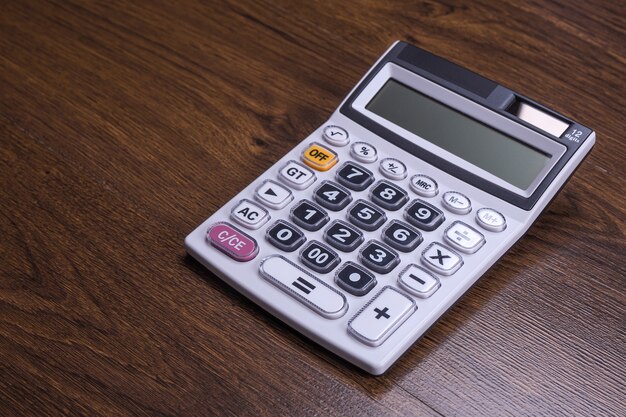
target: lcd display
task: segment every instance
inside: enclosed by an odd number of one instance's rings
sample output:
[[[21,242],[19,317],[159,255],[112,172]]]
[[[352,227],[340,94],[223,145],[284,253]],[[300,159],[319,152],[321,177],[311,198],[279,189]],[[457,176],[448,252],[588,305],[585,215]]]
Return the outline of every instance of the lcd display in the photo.
[[[476,166],[521,189],[527,189],[550,160],[550,156],[513,138],[487,126],[439,102],[434,100],[395,80],[389,79],[367,105],[366,109]]]

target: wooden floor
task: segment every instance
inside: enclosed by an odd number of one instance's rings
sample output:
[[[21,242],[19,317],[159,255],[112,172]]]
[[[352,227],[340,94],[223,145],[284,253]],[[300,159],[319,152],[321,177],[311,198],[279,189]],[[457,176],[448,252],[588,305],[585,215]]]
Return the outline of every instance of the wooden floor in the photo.
[[[0,232],[0,415],[186,415],[257,415],[608,416],[626,416],[626,258],[626,148],[625,141],[626,7],[618,1],[481,1],[463,2],[315,1],[151,1],[7,0],[0,5]],[[316,346],[230,288],[184,253],[183,237],[324,121],[379,55],[396,39],[405,40],[489,77],[597,130],[597,144],[592,153],[527,235],[383,377],[372,377]]]

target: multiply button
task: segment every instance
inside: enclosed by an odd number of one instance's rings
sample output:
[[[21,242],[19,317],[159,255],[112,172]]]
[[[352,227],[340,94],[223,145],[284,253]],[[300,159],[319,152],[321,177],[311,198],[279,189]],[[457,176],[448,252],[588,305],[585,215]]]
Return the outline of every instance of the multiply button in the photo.
[[[330,125],[325,127],[323,131],[323,135],[324,139],[332,145],[339,146],[346,146],[349,142],[349,136],[348,132],[344,129],[338,126]]]
[[[438,243],[434,242],[429,245],[423,252],[421,258],[422,263],[434,271],[443,275],[452,275],[463,265],[463,261],[460,255],[453,251]]]
[[[437,195],[438,191],[438,186],[436,181],[430,177],[422,174],[418,174],[411,177],[410,182],[411,189],[416,193],[421,196],[426,197],[433,197]]]
[[[444,231],[444,240],[453,247],[465,253],[474,253],[484,245],[485,239],[481,233],[468,225],[460,221],[455,221]]]
[[[505,230],[507,225],[505,217],[499,212],[493,209],[489,208],[482,208],[477,211],[476,216],[476,220],[479,225],[486,230],[494,232],[500,232]]]
[[[462,194],[458,192],[454,191],[448,191],[442,195],[442,203],[445,208],[454,213],[459,214],[468,214],[471,210],[471,203],[469,198]]]
[[[255,230],[257,229],[267,222],[270,218],[269,213],[265,209],[249,200],[243,199],[231,212],[231,217],[240,224],[250,229]]]
[[[407,296],[390,286],[386,286],[355,315],[348,323],[348,332],[354,337],[363,343],[372,346],[380,346],[417,308],[415,302]]]
[[[264,259],[259,267],[261,276],[274,285],[312,310],[326,318],[332,319],[336,319],[344,315],[347,310],[347,303],[344,295],[339,292],[286,259],[279,255],[273,255]]]
[[[326,171],[333,167],[338,162],[337,154],[317,143],[313,143],[304,152],[302,156],[303,162],[310,167],[320,171]]]
[[[279,178],[287,184],[296,189],[303,190],[309,187],[316,179],[314,172],[300,164],[294,161],[290,161],[279,171]]]
[[[220,222],[213,225],[207,232],[207,239],[210,244],[236,261],[243,262],[252,260],[258,253],[258,245],[254,239],[228,223],[224,222]]]

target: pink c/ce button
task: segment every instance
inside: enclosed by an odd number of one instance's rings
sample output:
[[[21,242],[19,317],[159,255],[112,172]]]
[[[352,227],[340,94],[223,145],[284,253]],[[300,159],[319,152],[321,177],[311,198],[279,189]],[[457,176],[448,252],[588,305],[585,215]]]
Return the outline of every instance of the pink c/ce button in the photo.
[[[213,224],[207,233],[207,240],[216,248],[237,261],[244,262],[254,259],[258,253],[258,245],[254,239],[228,223],[224,222]]]

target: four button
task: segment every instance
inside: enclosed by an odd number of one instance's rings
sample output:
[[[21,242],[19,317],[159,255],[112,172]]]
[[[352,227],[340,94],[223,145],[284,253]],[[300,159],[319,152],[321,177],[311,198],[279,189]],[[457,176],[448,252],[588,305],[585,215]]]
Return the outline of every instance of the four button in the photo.
[[[335,211],[339,211],[345,208],[352,200],[350,192],[343,187],[330,181],[324,180],[317,188],[314,192],[314,197],[317,203],[330,210]]]

